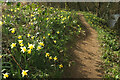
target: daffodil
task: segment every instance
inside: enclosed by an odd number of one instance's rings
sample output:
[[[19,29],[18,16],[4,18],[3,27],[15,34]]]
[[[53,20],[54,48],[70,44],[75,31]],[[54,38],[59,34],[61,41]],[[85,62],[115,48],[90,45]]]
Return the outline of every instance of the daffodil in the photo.
[[[8,14],[7,16],[9,17],[11,15]]]
[[[43,36],[43,39],[45,39],[45,36]]]
[[[56,43],[56,40],[54,40],[54,43]]]
[[[49,20],[49,18],[46,18],[46,20]]]
[[[1,21],[0,21],[0,25],[1,27],[3,22]]]
[[[6,16],[2,15],[3,18]]]
[[[48,36],[50,36],[50,33],[48,33]]]
[[[20,10],[18,7],[17,10]]]
[[[49,58],[51,61],[52,57],[52,56],[50,56]]]
[[[22,70],[22,77],[29,75],[26,73],[30,70]]]
[[[34,39],[35,37],[36,36],[32,36],[31,39]]]
[[[28,33],[27,36],[28,37],[32,36]]]
[[[15,33],[15,28],[11,28],[13,29],[10,29],[11,33]]]
[[[37,49],[38,50],[42,49],[42,47],[40,46],[38,46]]]
[[[32,21],[30,24],[33,25]]]
[[[53,7],[50,7],[50,9],[53,9]]]
[[[12,48],[16,47],[16,43],[12,43],[11,45],[11,49]]]
[[[36,20],[36,18],[33,19]]]
[[[55,62],[57,60],[57,56],[56,56],[53,58]]]
[[[61,32],[57,31],[57,35],[58,34]]]
[[[23,52],[23,53],[27,51],[26,47],[24,46],[25,47],[20,47],[22,52]]]
[[[16,12],[16,10],[13,11]]]
[[[0,55],[0,60],[2,57],[2,55]]]
[[[49,53],[46,53],[45,57],[49,57],[50,56]]]
[[[30,49],[26,51],[29,53],[27,54],[31,54],[31,49]]]
[[[20,45],[23,41],[24,40],[18,40],[18,41]]]
[[[31,49],[35,48],[35,44],[30,44],[29,43],[28,48]]]
[[[29,45],[31,43],[28,43],[28,47]]]
[[[70,17],[71,16],[68,16],[68,20]]]
[[[44,46],[44,43],[43,42],[39,42],[40,45],[43,46]]]
[[[5,75],[3,72],[3,78],[5,79],[9,77],[9,75],[8,74],[10,73],[5,73]]]
[[[13,9],[10,10],[13,11]]]
[[[20,35],[19,34],[18,39],[21,39],[23,37]]]
[[[21,42],[20,46],[24,46],[23,42],[22,44]]]
[[[13,16],[10,17],[13,18]]]
[[[63,68],[63,65],[61,64],[60,63],[59,68]]]
[[[31,17],[34,17],[33,13],[32,15],[31,13]]]

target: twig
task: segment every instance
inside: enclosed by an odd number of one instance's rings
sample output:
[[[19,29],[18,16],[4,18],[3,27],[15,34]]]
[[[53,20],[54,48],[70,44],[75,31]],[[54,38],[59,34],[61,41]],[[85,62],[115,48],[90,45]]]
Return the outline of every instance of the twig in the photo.
[[[16,60],[13,55],[11,55],[16,64],[18,65],[21,70],[23,70],[20,66]],[[5,49],[10,53],[8,54],[11,54],[9,50]]]

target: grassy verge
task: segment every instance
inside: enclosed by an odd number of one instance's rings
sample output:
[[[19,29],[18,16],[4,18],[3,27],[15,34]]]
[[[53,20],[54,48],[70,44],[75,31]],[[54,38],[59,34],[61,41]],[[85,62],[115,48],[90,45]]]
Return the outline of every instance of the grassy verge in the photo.
[[[30,4],[22,6],[9,4],[9,9],[3,9],[2,22],[2,32],[3,40],[2,44],[3,52],[3,63],[2,68],[3,78],[51,78],[55,77],[59,78],[60,77],[62,72],[63,72],[63,68],[67,67],[69,59],[68,57],[69,55],[67,52],[66,44],[76,35],[79,35],[82,31],[81,25],[78,16],[75,12],[70,12],[63,10],[56,9],[52,7],[48,8],[44,6],[40,6],[36,4],[32,3]]]

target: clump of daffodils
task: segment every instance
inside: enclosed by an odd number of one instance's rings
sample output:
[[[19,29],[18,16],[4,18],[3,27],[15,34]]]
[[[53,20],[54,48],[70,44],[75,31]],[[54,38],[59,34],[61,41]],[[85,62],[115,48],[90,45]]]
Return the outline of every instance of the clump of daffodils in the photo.
[[[26,73],[30,70],[22,70],[22,77],[29,75]]]

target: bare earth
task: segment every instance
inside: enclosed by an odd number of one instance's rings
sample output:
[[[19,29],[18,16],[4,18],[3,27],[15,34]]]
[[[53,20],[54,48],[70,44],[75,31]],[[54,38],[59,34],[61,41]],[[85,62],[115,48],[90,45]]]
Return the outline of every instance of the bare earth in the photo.
[[[70,67],[67,69],[66,70],[63,76],[65,78],[102,78],[103,72],[102,68],[100,66],[102,63],[101,56],[100,58],[101,54],[99,48],[99,44],[97,38],[97,32],[92,28],[90,26],[85,20],[84,16],[80,13],[77,14],[81,17],[80,18],[81,22],[84,26],[86,29],[86,33],[87,31],[86,37],[83,39],[77,39],[79,40],[75,41],[75,45],[73,47],[70,51],[70,53],[72,53],[73,58],[72,62],[74,62],[74,64]]]

